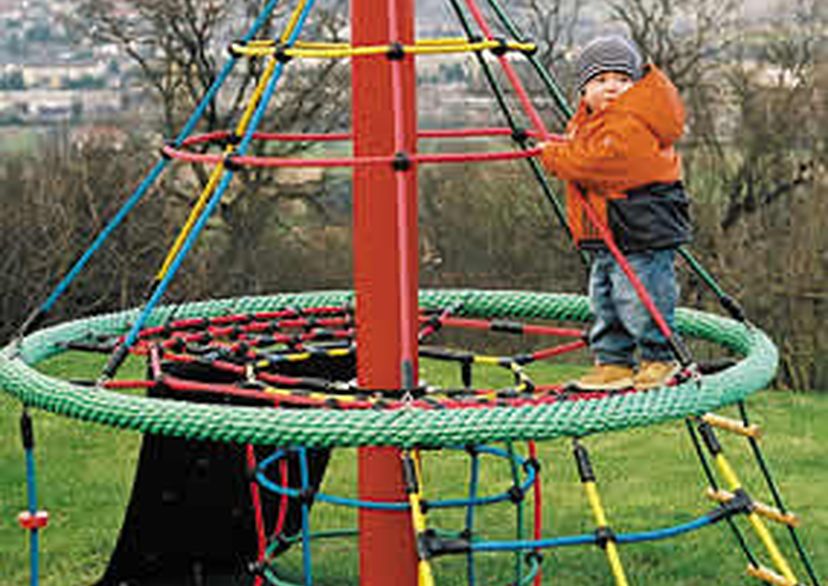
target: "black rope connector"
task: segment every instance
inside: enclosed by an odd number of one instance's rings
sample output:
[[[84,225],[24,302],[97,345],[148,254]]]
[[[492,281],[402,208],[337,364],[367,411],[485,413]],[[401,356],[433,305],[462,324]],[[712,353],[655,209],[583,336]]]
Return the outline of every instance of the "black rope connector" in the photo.
[[[396,41],[391,43],[386,54],[389,60],[394,61],[400,61],[404,59],[405,53],[405,49],[403,43]]]
[[[703,421],[698,425],[699,432],[708,450],[714,457],[722,453],[723,449],[711,425]]]
[[[163,159],[168,161],[172,159],[172,155],[166,151],[169,147],[173,149],[177,148],[175,141],[169,140],[170,141],[165,141],[163,146],[159,150],[160,155]]]
[[[243,137],[235,132],[229,134],[222,139],[222,146],[236,146],[241,143]]]
[[[403,474],[407,494],[415,494],[419,491],[414,461],[410,455],[403,458],[402,462]]]
[[[28,451],[33,449],[34,445],[34,436],[32,420],[27,410],[24,409],[21,415],[20,421],[21,439],[24,450]]]
[[[479,448],[477,445],[473,444],[467,444],[465,447],[465,451],[471,456],[475,456],[479,454],[480,452]]]
[[[741,488],[734,491],[733,496],[730,500],[724,502],[710,513],[711,523],[715,523],[727,518],[740,514],[747,514],[754,510],[754,502],[750,496]]]
[[[605,549],[609,542],[616,542],[616,536],[613,530],[608,527],[604,526],[596,529],[595,533],[596,543],[600,548]]]
[[[514,141],[521,146],[525,146],[529,138],[529,134],[527,129],[523,127],[515,127],[512,132],[511,136]]]
[[[428,529],[417,535],[417,548],[420,559],[425,560],[445,555],[467,553],[470,551],[470,541],[462,537],[456,538],[445,538],[439,537],[433,529]]]
[[[511,502],[515,504],[518,504],[522,502],[525,496],[525,492],[521,486],[513,485],[508,491],[508,495]]]
[[[225,155],[222,161],[224,166],[226,170],[233,172],[239,171],[243,166],[236,161],[237,154],[234,151]]]
[[[533,457],[528,459],[524,461],[523,466],[525,471],[528,472],[531,470],[537,475],[541,469],[541,465],[538,459]]]
[[[533,550],[526,553],[525,558],[526,563],[531,565],[535,561],[539,567],[543,561],[543,555],[541,551],[537,550]]]
[[[531,46],[526,48],[522,48],[521,51],[524,55],[532,56],[538,53],[539,47],[537,43],[530,39],[531,40],[523,40],[522,43],[527,44],[531,44]]]
[[[311,486],[307,486],[299,491],[298,495],[298,499],[301,504],[310,504],[314,501],[316,492],[315,488]]]
[[[595,482],[596,478],[590,462],[588,452],[586,448],[578,442],[574,442],[573,451],[575,457],[580,479],[582,483],[591,482]]]
[[[430,502],[424,499],[422,499],[421,498],[419,507],[422,514],[425,515],[428,513],[431,508],[431,506]]]
[[[746,322],[746,316],[744,311],[740,304],[732,297],[728,295],[725,295],[720,298],[721,305],[731,316],[733,318],[740,322]]]
[[[404,172],[410,169],[412,165],[412,161],[408,153],[402,151],[395,153],[392,164],[392,168],[396,171]]]
[[[294,58],[286,53],[288,47],[281,43],[280,43],[275,46],[274,56],[277,61],[281,63],[286,64]]]
[[[491,49],[492,54],[498,57],[505,55],[510,49],[510,48],[505,38],[500,37],[490,39],[498,44]]]
[[[240,45],[243,47],[247,45],[247,41],[232,41],[227,47],[227,52],[230,53],[230,56],[236,58],[241,57],[241,54],[236,46],[236,45]]]

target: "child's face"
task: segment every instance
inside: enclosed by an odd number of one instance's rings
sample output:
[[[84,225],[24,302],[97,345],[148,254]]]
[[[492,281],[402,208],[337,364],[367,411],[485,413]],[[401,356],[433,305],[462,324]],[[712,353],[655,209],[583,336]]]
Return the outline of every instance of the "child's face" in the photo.
[[[597,75],[588,81],[583,88],[583,94],[582,98],[589,110],[594,112],[601,111],[633,85],[633,79],[628,74],[617,72],[605,72]]]

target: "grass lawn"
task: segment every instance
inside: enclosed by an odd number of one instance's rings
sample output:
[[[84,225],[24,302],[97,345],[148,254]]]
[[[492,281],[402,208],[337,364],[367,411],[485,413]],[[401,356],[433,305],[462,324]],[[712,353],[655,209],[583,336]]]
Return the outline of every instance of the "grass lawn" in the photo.
[[[39,502],[51,515],[50,525],[42,534],[41,584],[71,586],[91,583],[102,573],[115,542],[129,496],[140,435],[35,412]],[[704,498],[705,480],[682,421],[656,427],[608,434],[583,440],[590,451],[604,504],[615,531],[626,533],[666,527],[695,519],[713,506]],[[824,465],[828,438],[828,395],[763,392],[749,401],[751,417],[765,429],[764,450],[789,507],[802,517],[801,533],[819,573],[828,576],[828,466]],[[746,562],[728,528],[723,524],[667,541],[621,546],[621,556],[631,583],[664,585],[757,584],[744,573]],[[18,429],[19,405],[0,393],[0,586],[28,584],[28,535],[16,525],[15,517],[25,506],[24,464]],[[589,533],[595,528],[583,491],[579,485],[568,441],[560,440],[541,445],[545,536]],[[544,557],[545,584],[588,585],[613,583],[602,551],[594,546],[547,550]],[[444,451],[424,453],[424,488],[426,499],[463,497],[468,475],[468,457],[461,453]],[[357,584],[356,540],[348,538],[316,542],[313,547],[315,584],[330,585]],[[720,433],[727,454],[747,489],[760,500],[770,501],[744,440]],[[509,503],[478,509],[476,525],[485,539],[514,539],[516,509]],[[322,491],[332,494],[355,496],[355,451],[335,451]],[[513,554],[497,553],[477,556],[478,585],[505,584],[515,579]],[[509,464],[494,458],[483,458],[481,494],[491,494],[509,489]],[[313,530],[355,527],[355,512],[321,505],[314,508]],[[436,559],[433,568],[439,585],[465,585],[465,558]],[[462,529],[463,511],[433,511],[428,514],[429,526],[453,530]],[[301,555],[296,547],[284,557],[280,569],[286,578],[300,581]],[[46,371],[70,377],[76,364],[64,358],[45,366]],[[754,552],[769,566],[769,559],[745,524],[740,522]],[[424,376],[433,381],[444,376],[440,369],[424,363]],[[784,530],[774,530],[790,560],[794,561]],[[569,376],[567,372],[555,371],[554,376]],[[805,575],[795,564],[801,580]]]

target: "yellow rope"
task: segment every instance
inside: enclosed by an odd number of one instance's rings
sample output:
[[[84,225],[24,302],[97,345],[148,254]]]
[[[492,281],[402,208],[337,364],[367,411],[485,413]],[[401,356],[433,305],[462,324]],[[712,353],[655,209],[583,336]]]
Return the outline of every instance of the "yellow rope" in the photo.
[[[772,535],[760,517],[755,511],[751,511],[747,515],[748,520],[770,556],[775,566],[782,576],[793,583],[798,582],[790,566],[782,553],[779,549]],[[735,472],[724,455],[720,452],[715,457],[714,461],[722,477],[728,485],[729,489],[734,492],[742,489],[742,485]]]
[[[253,57],[272,56],[278,51],[289,57],[306,58],[344,58],[386,54],[394,48],[389,45],[355,47],[345,43],[297,42],[291,49],[278,46],[272,41],[252,41],[247,43],[233,43],[232,50],[237,54]],[[470,43],[465,39],[453,38],[446,39],[435,39],[419,40],[413,45],[402,45],[402,51],[407,54],[441,54],[475,52],[503,47],[509,50],[525,52],[533,51],[536,47],[535,43],[504,42],[490,40]]]
[[[214,168],[205,187],[197,200],[176,239],[167,254],[156,276],[156,281],[161,281],[165,276],[206,205],[210,197],[218,185],[224,173],[224,164],[220,162]],[[235,129],[235,136],[240,136],[245,133],[278,62],[274,59],[270,59]],[[281,37],[283,41],[289,39],[297,23],[302,10],[308,0],[301,0],[293,13],[287,26]],[[224,151],[225,155],[232,153],[234,146],[229,144]]]
[[[608,521],[595,482],[589,481],[583,484],[585,492],[597,526],[600,527],[608,527]],[[614,541],[610,540],[605,543],[605,549],[609,565],[617,585],[620,586],[628,586],[628,582],[619,555],[617,545]]]

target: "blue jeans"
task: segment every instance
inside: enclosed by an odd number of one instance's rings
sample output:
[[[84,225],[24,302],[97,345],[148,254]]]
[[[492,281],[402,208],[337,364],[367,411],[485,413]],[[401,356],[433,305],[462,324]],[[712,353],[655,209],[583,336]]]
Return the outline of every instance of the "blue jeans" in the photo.
[[[674,359],[673,353],[664,337],[621,268],[607,249],[594,252],[591,268],[589,286],[589,297],[595,320],[589,335],[589,342],[599,364],[616,364],[634,366],[636,362],[635,351],[639,350],[641,359],[648,361],[669,361]],[[664,318],[670,330],[674,332],[674,316],[678,295],[678,287],[674,266],[675,248],[631,252],[626,258]]]

